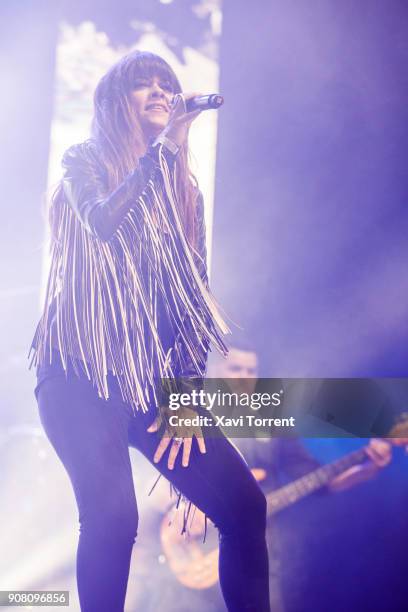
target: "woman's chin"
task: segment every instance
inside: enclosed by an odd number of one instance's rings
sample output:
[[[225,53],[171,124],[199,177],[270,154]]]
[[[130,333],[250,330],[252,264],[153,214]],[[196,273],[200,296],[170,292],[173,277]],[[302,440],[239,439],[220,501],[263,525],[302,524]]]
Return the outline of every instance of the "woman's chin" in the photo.
[[[163,130],[167,126],[167,121],[160,120],[157,117],[157,120],[152,120],[146,123],[143,130],[148,139],[156,138]]]

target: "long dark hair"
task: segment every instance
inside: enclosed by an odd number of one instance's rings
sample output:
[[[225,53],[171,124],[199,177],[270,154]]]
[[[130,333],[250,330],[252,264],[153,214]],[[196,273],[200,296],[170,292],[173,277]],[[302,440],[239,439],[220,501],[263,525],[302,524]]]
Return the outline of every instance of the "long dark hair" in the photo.
[[[109,191],[113,191],[121,182],[127,174],[133,170],[144,152],[145,144],[141,126],[131,106],[130,96],[137,79],[144,78],[158,77],[169,82],[174,93],[181,93],[181,86],[174,72],[168,63],[159,56],[149,52],[133,51],[115,63],[100,80],[94,94],[94,111],[91,130],[91,135],[106,170],[106,175]],[[188,160],[188,145],[186,141],[177,156],[177,188],[179,212],[188,241],[192,246],[196,246],[195,209],[197,182],[189,167]],[[52,199],[52,208],[59,208],[58,201],[63,195],[61,185],[58,186]],[[51,223],[53,227],[56,220],[51,208]]]

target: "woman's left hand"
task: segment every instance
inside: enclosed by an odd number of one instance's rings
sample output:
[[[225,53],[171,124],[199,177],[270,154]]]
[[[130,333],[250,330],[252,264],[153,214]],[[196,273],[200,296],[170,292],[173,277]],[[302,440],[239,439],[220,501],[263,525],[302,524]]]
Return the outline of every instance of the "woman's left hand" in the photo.
[[[201,427],[197,426],[188,427],[179,425],[175,426],[170,426],[168,422],[162,438],[159,443],[153,458],[154,464],[160,461],[168,447],[171,445],[168,460],[168,468],[172,470],[181,447],[183,447],[182,456],[182,466],[186,468],[189,464],[191,450],[194,436],[196,437],[200,452],[204,454],[206,451],[205,443]],[[188,408],[181,408],[177,411],[178,421],[183,422],[184,419],[191,419],[197,416],[197,413]],[[158,431],[162,423],[162,418],[159,414],[146,431],[152,433]]]

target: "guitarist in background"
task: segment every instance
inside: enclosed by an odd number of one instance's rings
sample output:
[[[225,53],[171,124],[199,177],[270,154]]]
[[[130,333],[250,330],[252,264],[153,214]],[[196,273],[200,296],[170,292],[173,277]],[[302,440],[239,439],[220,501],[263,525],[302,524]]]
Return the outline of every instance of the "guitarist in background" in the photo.
[[[298,438],[238,438],[233,441],[242,453],[249,466],[260,481],[265,493],[278,489],[283,484],[282,480],[291,481],[306,475],[320,467],[320,463],[311,456]],[[228,358],[212,365],[210,377],[228,379],[232,391],[239,393],[252,393],[255,389],[259,373],[259,364],[256,352],[245,346],[245,348],[231,347]],[[383,439],[372,438],[365,449],[367,460],[346,470],[333,479],[323,490],[335,492],[345,490],[372,477],[382,468],[390,463],[392,451],[390,443]],[[283,612],[284,604],[281,589],[281,569],[279,543],[279,535],[275,527],[275,522],[272,517],[268,524],[267,535],[269,558],[271,609],[275,612]],[[279,380],[277,386],[282,386]]]

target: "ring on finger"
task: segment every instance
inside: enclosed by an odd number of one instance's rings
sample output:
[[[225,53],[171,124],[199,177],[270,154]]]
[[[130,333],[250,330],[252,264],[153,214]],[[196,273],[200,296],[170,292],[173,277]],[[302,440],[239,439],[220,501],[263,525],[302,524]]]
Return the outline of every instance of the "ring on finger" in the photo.
[[[181,437],[175,437],[174,436],[173,441],[177,443],[176,444],[180,445],[183,441],[183,438]]]
[[[172,106],[173,108],[177,106],[179,103],[182,105],[184,113],[185,112],[187,112],[186,103],[186,101],[182,93],[179,93],[175,94],[172,100]]]

